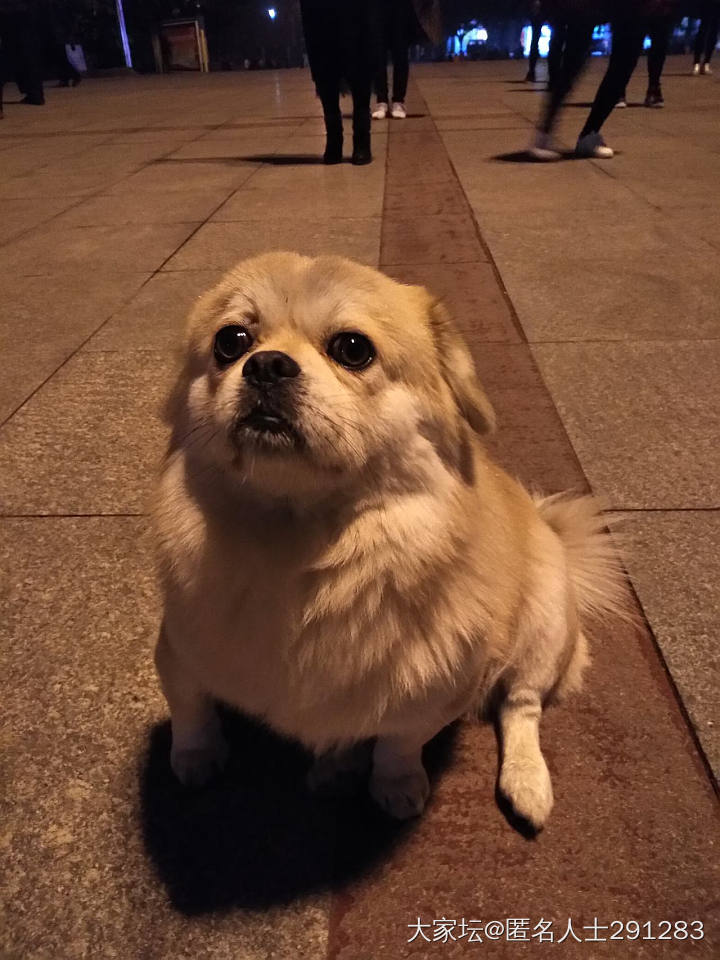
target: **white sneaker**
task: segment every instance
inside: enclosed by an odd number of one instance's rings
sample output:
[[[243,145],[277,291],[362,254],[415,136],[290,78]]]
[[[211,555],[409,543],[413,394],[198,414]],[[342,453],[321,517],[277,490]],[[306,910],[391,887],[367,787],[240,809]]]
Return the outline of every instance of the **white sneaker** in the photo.
[[[710,75],[712,72],[711,68],[709,63],[704,63],[701,69],[701,73],[704,75]]]
[[[393,118],[400,119],[405,119],[407,115],[405,107],[403,102],[393,102],[392,107],[391,113]]]
[[[386,118],[388,113],[388,104],[384,102],[378,102],[375,109],[372,112],[372,118],[379,120]]]
[[[606,145],[600,133],[594,132],[586,135],[578,139],[575,152],[578,158],[611,159],[614,155],[614,151],[610,147]]]
[[[618,108],[622,109],[627,108],[628,104],[625,98],[621,98],[616,104],[616,108]]]
[[[550,162],[560,160],[560,153],[554,146],[550,135],[542,131],[536,131],[534,139],[527,151],[530,157],[535,160],[541,162]]]
[[[700,75],[700,64],[696,62],[693,66],[692,71],[692,76],[696,76]]]

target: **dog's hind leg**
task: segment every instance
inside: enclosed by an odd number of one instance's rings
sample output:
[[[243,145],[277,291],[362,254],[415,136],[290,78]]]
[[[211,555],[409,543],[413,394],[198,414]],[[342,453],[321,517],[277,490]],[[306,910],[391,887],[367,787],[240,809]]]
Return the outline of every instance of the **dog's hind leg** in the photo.
[[[211,698],[195,682],[186,666],[181,662],[169,642],[163,624],[155,653],[155,662],[161,685],[170,709],[172,730],[171,765],[176,776],[184,785],[201,786],[222,769],[227,759],[228,749],[221,730],[219,718]]]
[[[540,748],[539,726],[542,709],[542,697],[538,691],[520,683],[513,683],[499,708],[499,721],[502,756],[499,783],[499,789],[512,805],[514,812],[527,821],[536,830],[540,829],[547,820],[553,804],[553,794],[549,772]]]

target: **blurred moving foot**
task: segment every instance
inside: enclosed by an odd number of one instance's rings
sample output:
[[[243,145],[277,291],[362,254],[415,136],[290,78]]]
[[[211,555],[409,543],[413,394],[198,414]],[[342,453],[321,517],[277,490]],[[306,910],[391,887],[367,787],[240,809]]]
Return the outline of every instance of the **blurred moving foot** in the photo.
[[[545,162],[552,162],[560,159],[560,153],[555,147],[550,135],[542,131],[536,131],[534,139],[527,151],[530,157],[536,161]]]
[[[696,76],[700,75],[700,64],[696,62],[693,66],[692,71],[692,76]]]
[[[711,67],[709,63],[704,63],[701,68],[701,73],[704,75],[710,75],[712,72]]]
[[[386,118],[388,113],[388,104],[384,102],[378,102],[375,108],[372,112],[372,118],[380,120]]]
[[[536,74],[534,70],[530,70],[529,69],[524,81],[533,83],[537,82],[536,79]]]
[[[44,97],[39,98],[35,97],[26,96],[19,102],[27,105],[44,105],[45,101]]]
[[[392,107],[392,117],[398,119],[405,119],[407,115],[405,107],[403,102],[393,102]]]
[[[600,133],[596,132],[592,132],[583,136],[578,139],[575,152],[578,158],[611,159],[614,155],[614,151],[605,142]]]
[[[660,87],[653,89],[648,89],[644,103],[644,107],[655,108],[660,108],[664,107],[664,98]]]

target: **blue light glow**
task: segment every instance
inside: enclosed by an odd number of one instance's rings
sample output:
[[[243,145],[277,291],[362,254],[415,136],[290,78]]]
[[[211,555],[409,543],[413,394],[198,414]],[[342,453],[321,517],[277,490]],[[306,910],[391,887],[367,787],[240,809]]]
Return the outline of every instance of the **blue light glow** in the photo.
[[[268,8],[267,13],[271,20],[275,19],[277,15],[277,13],[276,9],[271,7],[272,8]]]

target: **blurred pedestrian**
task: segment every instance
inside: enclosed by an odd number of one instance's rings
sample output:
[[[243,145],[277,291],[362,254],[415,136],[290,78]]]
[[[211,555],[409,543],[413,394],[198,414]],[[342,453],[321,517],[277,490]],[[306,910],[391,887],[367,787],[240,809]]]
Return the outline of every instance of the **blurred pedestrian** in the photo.
[[[326,147],[323,159],[326,164],[336,164],[343,161],[343,126],[340,105],[340,91],[346,84],[349,88],[353,104],[353,141],[352,164],[363,165],[371,162],[370,111],[373,65],[373,53],[371,35],[371,8],[367,0],[300,0],[307,55],[313,80],[322,105],[326,131]]]
[[[694,45],[694,62],[692,71],[693,75],[709,75],[711,71],[710,62],[717,43],[720,24],[720,0],[704,0],[702,7],[701,18]]]
[[[374,83],[376,106],[372,113],[373,119],[385,119],[389,111],[395,119],[405,119],[407,115],[405,104],[409,74],[409,48],[412,43],[418,43],[424,36],[437,46],[443,41],[439,0],[372,0],[374,53],[376,65]],[[390,54],[393,69],[392,102],[389,97],[387,66],[388,50]]]
[[[553,143],[554,128],[562,105],[581,74],[590,52],[594,25],[603,18],[593,11],[600,6],[588,0],[553,0],[548,5],[555,49],[551,48],[550,81],[537,128],[528,152],[532,159],[540,161],[550,161],[559,159],[560,155]]]
[[[560,0],[563,6],[571,5],[573,9],[566,14],[568,37],[558,72],[558,78],[549,91],[539,126],[528,153],[533,159],[547,161],[559,159],[560,154],[552,142],[553,129],[562,103],[581,73],[590,50],[593,25],[600,12],[600,22],[609,12],[612,26],[612,50],[607,69],[599,87],[586,122],[581,131],[575,149],[575,155],[580,158],[611,159],[615,153],[604,141],[601,131],[606,120],[623,95],[643,48],[644,40],[653,22],[663,18],[671,18],[676,10],[678,0],[613,0],[603,7],[589,0]]]
[[[45,104],[42,76],[41,47],[41,28],[38,5],[34,0],[0,0],[0,35],[2,46],[0,84],[13,78],[21,92],[25,95],[21,102],[30,105],[41,105]]]

